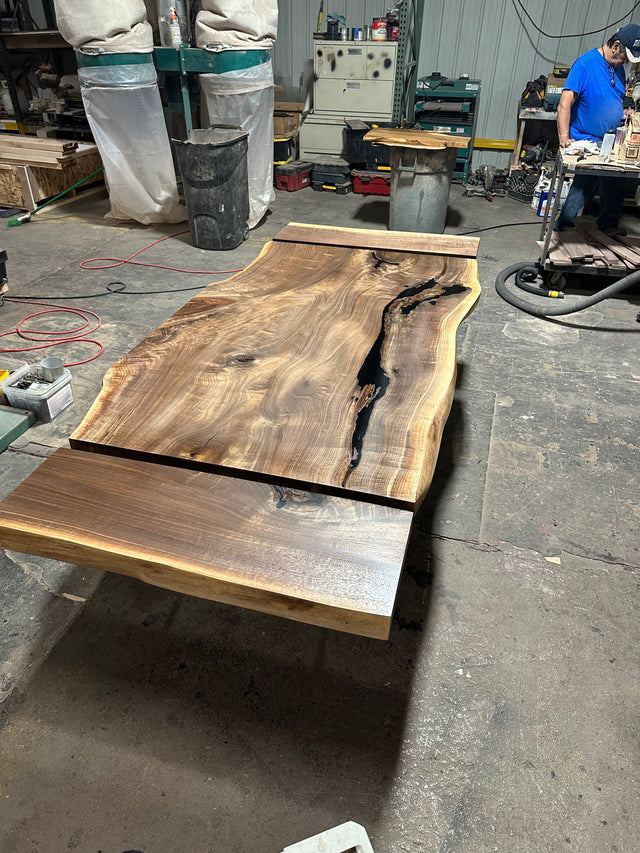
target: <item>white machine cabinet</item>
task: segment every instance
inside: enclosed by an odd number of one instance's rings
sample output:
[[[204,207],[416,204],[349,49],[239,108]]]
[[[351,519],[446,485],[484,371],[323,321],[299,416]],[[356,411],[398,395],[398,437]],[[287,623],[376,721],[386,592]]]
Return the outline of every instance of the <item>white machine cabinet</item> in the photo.
[[[341,156],[345,153],[344,118],[356,118],[372,121],[391,122],[393,113],[394,86],[397,57],[397,43],[392,41],[376,42],[331,41],[317,40],[314,44],[314,102],[313,113],[306,117],[300,129],[300,158],[325,154]]]
[[[315,76],[314,91],[314,114],[349,116],[391,121],[392,116],[397,50],[397,42],[374,42],[320,41],[315,44],[314,69]]]

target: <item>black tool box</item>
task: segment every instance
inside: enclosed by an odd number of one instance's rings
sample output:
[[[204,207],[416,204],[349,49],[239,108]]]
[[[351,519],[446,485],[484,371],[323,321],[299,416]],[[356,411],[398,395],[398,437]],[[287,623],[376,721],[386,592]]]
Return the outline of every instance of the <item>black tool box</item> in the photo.
[[[352,183],[350,179],[348,181],[340,183],[332,183],[320,181],[312,181],[312,189],[315,191],[329,191],[334,192],[339,195],[343,195],[352,192]]]
[[[390,161],[390,150],[388,145],[376,144],[364,139],[365,134],[372,128],[381,127],[396,127],[397,124],[381,122],[365,122],[359,119],[345,119],[345,130],[347,149],[347,158],[350,164],[354,168],[366,169],[367,171],[388,170]]]

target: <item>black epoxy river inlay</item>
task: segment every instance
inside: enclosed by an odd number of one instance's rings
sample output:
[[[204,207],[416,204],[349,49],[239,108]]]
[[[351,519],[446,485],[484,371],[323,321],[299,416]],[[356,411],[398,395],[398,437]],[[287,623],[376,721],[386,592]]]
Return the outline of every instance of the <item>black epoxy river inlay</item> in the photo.
[[[351,444],[351,459],[342,484],[344,487],[350,472],[359,465],[362,454],[362,449],[375,403],[383,397],[391,379],[382,366],[382,353],[388,325],[392,315],[406,316],[425,302],[434,305],[444,297],[465,292],[469,289],[460,284],[446,285],[436,294],[428,293],[439,283],[435,277],[428,281],[405,288],[385,306],[382,314],[380,331],[376,339],[363,361],[357,375],[358,392],[353,397],[358,403]]]

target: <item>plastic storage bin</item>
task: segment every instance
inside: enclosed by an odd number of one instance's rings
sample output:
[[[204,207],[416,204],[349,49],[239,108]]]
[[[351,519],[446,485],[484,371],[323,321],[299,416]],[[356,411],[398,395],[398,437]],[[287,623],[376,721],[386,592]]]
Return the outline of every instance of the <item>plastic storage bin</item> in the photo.
[[[351,166],[364,167],[369,171],[381,169],[389,170],[390,159],[389,146],[377,144],[364,140],[365,135],[372,127],[394,127],[395,125],[391,123],[380,122],[376,123],[372,122],[368,124],[360,121],[355,121],[346,125],[345,131],[347,150],[347,158]]]
[[[248,133],[235,126],[218,125],[207,129],[193,129],[188,140],[173,140],[182,177],[192,243],[195,247],[213,250],[230,250],[240,245],[248,237],[249,197],[247,163]]]
[[[274,137],[274,166],[278,166],[290,163],[294,159],[296,145],[294,136],[287,137]]]
[[[61,376],[53,382],[47,383],[42,381],[43,370],[39,364],[31,364],[14,371],[9,378],[2,383],[2,390],[11,406],[34,412],[38,420],[42,422],[49,422],[61,412],[73,403],[73,395],[71,385],[71,375],[69,370],[65,368]],[[27,388],[16,387],[23,379],[30,375],[34,377]]]

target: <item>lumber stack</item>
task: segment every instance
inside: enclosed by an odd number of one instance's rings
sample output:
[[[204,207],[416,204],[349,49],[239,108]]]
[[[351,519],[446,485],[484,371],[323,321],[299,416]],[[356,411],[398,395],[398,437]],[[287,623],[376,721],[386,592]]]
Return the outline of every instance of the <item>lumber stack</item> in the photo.
[[[101,159],[95,144],[6,133],[0,135],[0,204],[33,209],[43,200],[61,192],[100,167]]]
[[[35,137],[12,134],[0,134],[0,162],[60,170],[70,167],[87,154],[93,154],[98,151],[95,145],[73,141]]]
[[[590,265],[603,270],[618,270],[622,272],[636,270],[640,267],[640,237],[615,237],[609,236],[600,231],[591,220],[577,219],[575,228],[566,231],[553,233],[549,249],[548,259],[554,267],[565,268],[576,266]]]
[[[381,640],[388,637],[396,590],[414,514],[429,486],[454,391],[456,328],[478,299],[476,254],[478,241],[471,238],[290,224],[265,246],[258,258],[240,274],[202,290],[107,372],[101,393],[66,447],[56,451],[0,505],[0,546],[125,574],[168,589]]]

